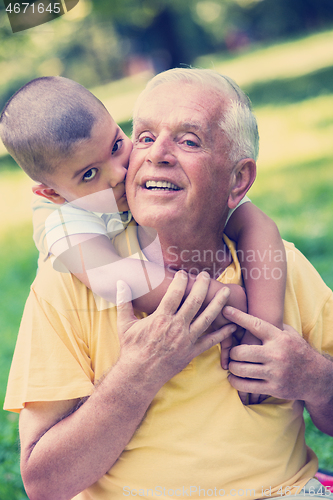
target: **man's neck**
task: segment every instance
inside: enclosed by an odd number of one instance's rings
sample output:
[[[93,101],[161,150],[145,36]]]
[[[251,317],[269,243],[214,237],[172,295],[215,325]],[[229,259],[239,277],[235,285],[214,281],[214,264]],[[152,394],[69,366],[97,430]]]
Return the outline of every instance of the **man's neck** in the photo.
[[[168,237],[164,234],[159,233],[158,237],[153,245],[149,244],[152,240],[152,232],[146,229],[139,228],[138,232],[140,245],[148,259],[153,262],[157,262],[157,256],[162,254],[165,267],[175,270],[183,269],[192,274],[197,274],[202,271],[206,271],[210,274],[212,278],[217,278],[231,262],[231,257],[228,249],[223,240],[222,235],[212,235],[214,237],[196,238],[192,235],[189,237],[183,233],[179,235],[172,235]],[[158,250],[155,246],[159,246]]]

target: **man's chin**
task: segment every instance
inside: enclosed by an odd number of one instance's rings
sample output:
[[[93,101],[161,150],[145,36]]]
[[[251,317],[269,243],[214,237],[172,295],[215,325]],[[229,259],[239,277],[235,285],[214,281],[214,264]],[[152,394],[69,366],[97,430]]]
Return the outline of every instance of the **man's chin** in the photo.
[[[153,209],[145,211],[141,210],[131,212],[136,222],[141,226],[142,226],[154,229],[159,232],[166,228],[173,223],[173,217],[167,213],[165,209]]]

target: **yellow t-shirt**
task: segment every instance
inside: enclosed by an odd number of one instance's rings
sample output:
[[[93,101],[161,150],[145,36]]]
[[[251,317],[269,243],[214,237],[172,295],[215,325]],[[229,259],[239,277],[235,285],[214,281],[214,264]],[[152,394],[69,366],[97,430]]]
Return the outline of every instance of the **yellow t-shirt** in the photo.
[[[216,346],[196,358],[183,370],[162,387],[152,402],[143,422],[111,470],[96,483],[77,496],[75,500],[111,500],[137,496],[149,499],[156,498],[190,497],[196,500],[205,496],[253,499],[285,492],[286,487],[303,486],[317,471],[317,460],[313,452],[306,447],[304,439],[303,403],[269,398],[260,405],[243,406],[236,391],[227,381],[227,372],[220,368],[220,349]],[[28,401],[46,401],[76,398],[88,395],[92,392],[94,383],[114,365],[120,349],[116,329],[116,312],[114,308],[98,311],[92,293],[73,276],[56,272],[47,264],[40,271],[32,287],[23,317],[8,384],[5,408],[18,412]],[[288,276],[286,296],[285,322],[302,332],[305,338],[317,348],[333,354],[333,302],[332,293],[308,261],[291,244],[286,243],[288,259]],[[230,242],[234,262],[219,279],[225,282],[240,283],[240,268]]]

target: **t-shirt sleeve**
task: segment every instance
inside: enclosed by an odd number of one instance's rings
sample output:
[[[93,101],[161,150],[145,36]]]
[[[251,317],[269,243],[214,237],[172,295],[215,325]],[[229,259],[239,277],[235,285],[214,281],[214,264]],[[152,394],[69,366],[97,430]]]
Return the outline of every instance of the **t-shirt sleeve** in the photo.
[[[66,204],[62,205],[58,205],[55,211],[52,212],[47,218],[45,222],[45,228],[47,247],[49,252],[55,242],[72,235],[81,234],[93,234],[106,235],[107,231],[105,223],[101,217],[94,213],[76,207],[70,204]]]
[[[333,294],[329,287],[324,283],[320,275],[307,259],[295,248],[293,244],[285,242],[286,253],[288,264],[288,271],[286,291],[284,323],[288,324],[294,327],[298,332],[302,333],[303,337],[318,351],[333,356]],[[297,303],[297,308],[293,305]]]
[[[40,197],[35,196],[41,200],[33,200],[33,214],[34,240],[37,248],[43,255],[47,256],[53,244],[62,239],[69,236],[79,234],[92,234],[107,235],[107,229],[104,221],[99,215],[77,207],[69,203],[58,205]]]
[[[251,200],[246,196],[245,195],[235,208],[229,210],[225,225],[226,226],[231,216],[237,209],[239,207],[243,204],[247,202],[251,202]]]
[[[73,314],[71,324],[69,319],[57,311],[46,301],[38,297],[32,289],[27,301],[21,324],[9,377],[4,409],[14,411],[20,411],[27,402],[46,401],[54,401],[81,398],[91,394],[93,387],[93,375],[88,347],[83,337],[79,322]]]
[[[49,215],[53,213],[56,209],[56,205],[45,198],[37,195],[33,195],[32,204],[32,211],[33,233],[33,238],[37,249],[43,257],[44,260],[48,253],[46,239],[45,222]]]

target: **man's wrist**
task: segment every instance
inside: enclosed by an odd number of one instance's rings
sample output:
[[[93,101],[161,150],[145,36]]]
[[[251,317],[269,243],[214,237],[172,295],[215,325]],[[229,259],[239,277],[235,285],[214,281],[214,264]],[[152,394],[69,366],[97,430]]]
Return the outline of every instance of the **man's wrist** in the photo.
[[[164,384],[164,382],[159,381],[158,377],[152,376],[149,375],[149,367],[145,366],[143,359],[137,360],[132,357],[123,355],[119,357],[118,361],[109,373],[111,374],[110,381],[112,376],[112,385],[113,387],[115,382],[125,388],[128,395],[129,405],[134,404],[136,399],[141,403],[148,402],[149,405],[158,391]]]
[[[311,379],[308,385],[309,390],[308,393],[304,399],[305,404],[310,414],[313,412],[318,412],[319,408],[324,408],[331,403],[333,408],[333,360],[328,354],[321,354],[309,346],[309,348],[313,350],[313,369],[309,369],[309,376]]]

